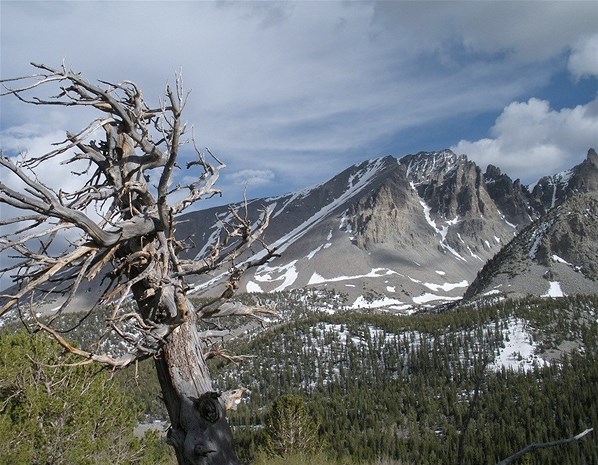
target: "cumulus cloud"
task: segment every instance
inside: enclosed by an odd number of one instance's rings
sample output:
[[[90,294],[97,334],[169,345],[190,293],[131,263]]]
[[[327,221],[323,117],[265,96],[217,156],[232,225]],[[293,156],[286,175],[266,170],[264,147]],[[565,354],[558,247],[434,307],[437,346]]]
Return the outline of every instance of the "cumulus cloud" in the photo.
[[[464,153],[484,167],[491,163],[499,166],[512,177],[520,178],[525,182],[535,181],[538,177],[555,173],[571,167],[580,162],[589,148],[598,146],[598,98],[584,105],[579,105],[573,108],[564,108],[558,111],[551,108],[549,101],[532,98],[525,102],[513,102],[505,108],[491,129],[492,138],[486,138],[475,141],[462,140],[451,149],[458,153]]]
[[[568,63],[568,69],[576,78],[580,78],[594,76],[598,76],[598,34],[596,34],[579,42],[573,47]]]

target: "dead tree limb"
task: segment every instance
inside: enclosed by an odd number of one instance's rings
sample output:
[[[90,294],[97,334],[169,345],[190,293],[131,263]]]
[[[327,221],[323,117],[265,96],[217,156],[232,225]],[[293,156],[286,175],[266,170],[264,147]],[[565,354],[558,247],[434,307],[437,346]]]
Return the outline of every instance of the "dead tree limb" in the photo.
[[[256,224],[234,209],[220,241],[212,247],[209,257],[200,261],[183,259],[179,254],[187,247],[176,236],[176,216],[203,200],[219,193],[215,185],[224,164],[208,150],[208,158],[187,135],[187,126],[181,117],[188,97],[180,75],[176,77],[174,88],[167,87],[160,105],[149,106],[137,84],[131,81],[92,83],[63,65],[59,68],[33,63],[35,74],[2,81],[2,96],[15,96],[20,102],[38,106],[85,107],[99,114],[77,131],[69,132],[45,153],[0,155],[0,200],[14,216],[1,219],[0,253],[11,253],[12,260],[0,273],[12,276],[16,285],[0,297],[0,317],[14,309],[30,308],[31,324],[49,335],[70,352],[81,357],[83,364],[93,360],[113,368],[121,368],[148,357],[153,357],[172,424],[169,437],[181,465],[231,465],[238,464],[219,396],[214,394],[206,362],[206,346],[195,323],[202,318],[242,315],[251,316],[267,311],[230,302],[244,270],[267,262],[275,253],[260,240],[270,218],[266,210]],[[93,281],[94,286],[102,285],[94,310],[102,304],[111,308],[105,329],[121,336],[128,349],[119,356],[78,348],[68,342],[52,325],[57,316],[81,293],[82,283]],[[225,291],[196,310],[188,297],[189,279],[210,272],[226,276]],[[64,176],[72,175],[80,183],[71,190],[43,178],[46,171],[62,166]],[[35,311],[45,299],[60,297],[53,319],[38,318]],[[180,159],[187,143],[196,159],[186,163],[187,176],[197,180],[181,186]],[[98,335],[98,346],[105,334]]]
[[[536,443],[528,445],[519,451],[512,455],[500,461],[497,465],[506,465],[512,463],[526,454],[534,451],[540,449],[549,448],[571,443],[576,442],[580,440],[584,437],[592,432],[594,428],[590,428],[572,437],[548,442],[544,443]]]

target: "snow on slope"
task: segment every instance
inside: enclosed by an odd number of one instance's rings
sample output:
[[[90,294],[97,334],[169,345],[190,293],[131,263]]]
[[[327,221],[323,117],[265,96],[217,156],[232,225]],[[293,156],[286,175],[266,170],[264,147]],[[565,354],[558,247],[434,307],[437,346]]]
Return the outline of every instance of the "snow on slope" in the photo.
[[[560,282],[552,281],[550,282],[549,283],[549,288],[546,294],[545,294],[540,297],[563,297],[566,295],[561,289],[561,287]]]
[[[536,346],[531,335],[527,329],[525,320],[517,319],[511,319],[505,334],[505,345],[496,357],[490,368],[496,371],[500,370],[504,367],[505,369],[528,371],[533,369],[534,364],[546,365],[550,363],[535,354]]]
[[[360,172],[356,178],[357,180],[351,187],[342,194],[294,229],[274,242],[270,247],[276,247],[279,253],[283,252],[290,246],[301,238],[322,220],[325,218],[337,208],[342,205],[366,187],[375,175],[383,169],[384,165],[384,158],[370,160],[366,168]]]
[[[536,254],[540,245],[546,234],[549,230],[553,223],[554,222],[548,221],[550,222],[545,222],[536,228],[532,235],[531,241],[532,241],[528,254],[530,259],[534,260],[536,258]]]
[[[447,250],[452,254],[459,260],[464,261],[468,261],[463,257],[453,248],[446,242],[446,238],[448,233],[449,226],[457,224],[459,221],[458,216],[452,220],[448,220],[445,225],[441,227],[437,226],[436,222],[432,219],[430,214],[431,208],[420,198],[419,202],[423,209],[424,215],[427,222],[434,230],[436,234],[440,235],[440,245],[443,249]],[[417,191],[415,188],[415,184],[412,181],[411,184],[412,188]],[[475,255],[470,251],[471,255],[475,258],[480,258]]]
[[[269,247],[276,248],[278,253],[282,253],[289,247],[303,237],[336,209],[367,187],[370,182],[384,167],[384,158],[379,158],[368,162],[365,168],[350,177],[349,182],[350,189],[344,190],[342,194],[326,205],[298,226],[272,243]],[[295,266],[296,260],[290,264],[273,267],[267,264],[258,267],[254,276],[254,280],[260,282],[267,282],[282,280],[282,284],[274,290],[279,291],[287,289],[294,283],[298,276]],[[261,292],[261,287],[253,281],[247,287],[247,292]],[[260,251],[247,260],[254,260],[261,258],[266,252]],[[310,260],[321,249],[317,248],[305,257]],[[273,279],[273,273],[282,273],[282,275]],[[308,191],[302,191],[301,196],[307,195]],[[285,208],[281,208],[277,213],[278,215]],[[321,248],[327,248],[325,243]],[[327,240],[331,239],[330,232]],[[298,198],[298,195],[291,198]],[[290,201],[285,203],[287,205]]]

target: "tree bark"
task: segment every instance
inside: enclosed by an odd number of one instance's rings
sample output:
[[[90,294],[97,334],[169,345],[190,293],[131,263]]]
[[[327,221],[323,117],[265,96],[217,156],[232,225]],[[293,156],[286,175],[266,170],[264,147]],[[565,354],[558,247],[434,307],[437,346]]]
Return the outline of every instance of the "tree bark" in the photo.
[[[171,425],[168,432],[168,442],[175,449],[178,465],[241,465],[234,451],[232,433],[225,416],[225,409],[218,393],[214,391],[204,353],[204,345],[197,325],[198,319],[197,313],[193,305],[181,290],[183,284],[179,278],[170,278],[171,271],[169,266],[158,266],[132,287],[133,295],[143,318],[152,321],[159,321],[176,325],[166,338],[154,360],[164,402],[167,408]],[[129,279],[135,279],[146,271],[142,267],[130,269]],[[156,243],[148,243],[143,250],[153,255]],[[130,248],[131,254],[140,248],[141,244],[131,241]],[[152,290],[149,297],[145,297],[148,289]]]
[[[275,254],[266,247],[260,259],[239,263],[239,257],[259,240],[269,221],[267,211],[257,226],[231,208],[233,219],[207,257],[199,261],[182,259],[177,255],[187,246],[175,238],[175,217],[194,204],[219,192],[213,187],[224,164],[208,151],[217,164],[209,163],[192,140],[198,158],[186,165],[200,172],[189,176],[196,180],[185,186],[175,185],[175,171],[182,137],[186,132],[181,116],[188,94],[184,93],[181,76],[177,77],[175,91],[167,87],[165,97],[155,109],[147,105],[138,86],[130,81],[95,85],[63,66],[57,70],[42,64],[32,64],[37,71],[34,75],[0,81],[3,87],[0,96],[13,95],[23,102],[35,105],[81,106],[94,108],[102,114],[77,133],[68,132],[65,140],[45,154],[23,157],[4,157],[0,151],[0,167],[13,173],[21,186],[16,189],[0,182],[0,202],[29,214],[2,221],[15,228],[0,242],[0,252],[12,249],[19,259],[1,272],[17,271],[17,290],[0,307],[0,317],[36,292],[43,296],[59,290],[67,294],[66,300],[46,324],[37,318],[31,297],[31,317],[37,327],[47,332],[68,351],[83,358],[82,364],[94,360],[115,368],[122,368],[136,361],[153,357],[170,419],[169,442],[174,446],[179,465],[239,465],[220,395],[214,392],[203,352],[205,348],[197,326],[197,318],[255,314],[250,308],[229,301],[244,270],[264,263]],[[131,346],[127,353],[119,357],[83,350],[71,344],[50,326],[78,293],[81,282],[101,278],[108,283],[97,302],[111,306],[112,315],[106,324]],[[225,267],[229,269],[229,278],[221,295],[196,311],[186,295],[185,276],[204,274]],[[63,164],[86,162],[88,167],[75,175],[83,176],[81,185],[72,192],[46,186],[37,176],[51,160]],[[82,233],[78,241],[66,240],[73,246],[54,256],[47,252],[60,242],[62,231],[77,227]],[[28,96],[29,92],[53,84],[60,85],[61,93],[47,98]],[[137,307],[134,314],[123,308],[132,291]],[[104,129],[104,140],[88,140],[99,129]],[[149,170],[159,173],[158,187],[150,181]],[[138,333],[130,337],[125,328],[129,321]],[[18,81],[21,87],[10,87]]]
[[[179,465],[241,465],[234,451],[232,433],[225,417],[225,410],[218,394],[213,390],[209,374],[201,348],[201,343],[195,317],[192,316],[168,336],[168,343],[164,345],[160,355],[155,361],[159,381],[171,422],[168,438],[169,443],[174,447]]]

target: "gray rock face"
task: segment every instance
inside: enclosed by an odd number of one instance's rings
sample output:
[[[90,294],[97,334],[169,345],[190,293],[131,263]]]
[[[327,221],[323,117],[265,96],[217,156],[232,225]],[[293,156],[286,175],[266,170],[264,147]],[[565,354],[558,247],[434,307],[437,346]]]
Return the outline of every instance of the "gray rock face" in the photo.
[[[484,176],[486,187],[490,196],[495,203],[497,207],[511,223],[521,225],[527,224],[531,221],[531,217],[537,213],[530,205],[530,194],[526,187],[522,185],[518,179],[513,182],[509,176],[501,172],[500,168],[489,165]]]
[[[598,156],[592,147],[588,152],[586,160],[569,170],[550,176],[546,176],[542,178],[536,183],[531,192],[530,201],[534,210],[541,214],[546,213],[549,209],[554,207],[573,195],[579,192],[590,192],[598,190]]]
[[[244,276],[240,291],[269,292],[309,287],[333,289],[346,295],[348,306],[355,308],[385,307],[398,311],[437,304],[460,298],[469,286],[471,295],[492,290],[488,285],[470,285],[484,265],[512,240],[515,235],[547,212],[578,192],[597,190],[597,155],[591,150],[587,160],[567,173],[543,178],[530,191],[517,180],[513,181],[497,167],[489,166],[485,173],[465,156],[446,150],[438,152],[423,152],[401,158],[385,157],[356,164],[322,184],[280,197],[251,200],[247,207],[249,218],[257,219],[263,210],[270,210],[271,222],[265,237],[267,244],[277,246],[282,256]],[[203,257],[220,234],[231,214],[223,207],[189,214],[179,218],[178,237],[196,245],[188,249],[189,256]],[[545,267],[555,254],[564,261],[577,260],[564,252],[572,246],[585,255],[593,253],[592,239],[583,247],[576,238],[580,233],[590,238],[585,222],[572,216],[567,224],[559,226],[546,245],[538,248],[533,266]],[[516,277],[526,266],[518,258],[502,276]],[[544,278],[534,293],[544,293],[548,281]],[[583,266],[592,273],[589,263]]]
[[[486,264],[465,294],[465,298],[473,298],[484,294],[497,292],[514,295],[544,295],[551,296],[598,293],[598,192],[579,192],[548,212],[526,228]]]

